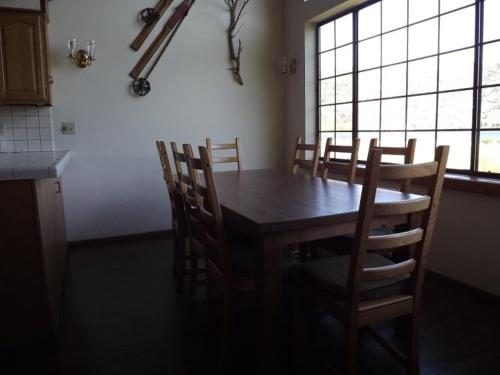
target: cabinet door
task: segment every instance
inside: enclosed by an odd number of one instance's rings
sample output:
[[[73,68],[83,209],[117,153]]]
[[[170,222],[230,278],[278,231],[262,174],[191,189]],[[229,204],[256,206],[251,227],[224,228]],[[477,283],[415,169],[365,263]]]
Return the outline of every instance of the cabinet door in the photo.
[[[11,104],[50,104],[48,81],[47,54],[47,39],[45,19],[41,13],[37,12],[0,10],[0,102]]]
[[[60,306],[66,267],[66,238],[64,213],[62,187],[60,179],[44,179],[42,180],[36,180],[36,192],[42,250],[43,253],[48,295],[53,324],[53,328],[56,329],[59,318]]]

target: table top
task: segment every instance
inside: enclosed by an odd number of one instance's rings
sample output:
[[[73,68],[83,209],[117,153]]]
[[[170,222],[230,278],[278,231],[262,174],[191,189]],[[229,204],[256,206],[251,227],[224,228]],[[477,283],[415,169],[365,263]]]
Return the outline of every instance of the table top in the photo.
[[[31,152],[9,153],[0,153],[0,180],[38,179],[47,178],[55,178],[60,177],[71,158],[71,151],[51,151],[49,152]]]
[[[310,226],[334,224],[341,222],[356,220],[363,185],[349,184],[343,182],[302,175],[294,175],[286,171],[274,170],[250,170],[237,172],[215,172],[215,179],[219,197],[224,216],[232,222],[244,227],[247,232],[260,234],[298,229]],[[395,202],[418,198],[419,196],[386,189],[377,189],[376,202]]]

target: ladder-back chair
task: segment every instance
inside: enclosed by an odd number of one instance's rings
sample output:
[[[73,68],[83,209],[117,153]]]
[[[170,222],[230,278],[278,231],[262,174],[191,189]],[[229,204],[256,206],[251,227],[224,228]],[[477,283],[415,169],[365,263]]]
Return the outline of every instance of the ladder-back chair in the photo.
[[[346,374],[357,374],[357,359],[358,337],[360,329],[366,331],[381,345],[405,364],[409,374],[415,375],[419,373],[418,340],[418,317],[427,262],[437,216],[449,151],[449,146],[441,146],[437,148],[435,161],[429,163],[413,165],[381,165],[382,150],[374,148],[370,153],[364,181],[352,255],[338,256],[306,263],[297,277],[297,293],[299,297],[296,302],[295,330],[298,342],[307,338],[305,309],[300,306],[315,305],[331,314],[344,325],[344,357]],[[376,202],[377,186],[380,180],[402,181],[426,177],[428,183],[427,194],[399,202],[391,203]],[[370,235],[370,224],[375,218],[407,215],[421,212],[422,216],[418,224],[406,231],[388,235],[376,236]],[[404,319],[408,330],[408,344],[406,356],[371,329],[370,325],[398,318]],[[415,252],[405,260],[395,263],[382,255],[391,249],[415,245]]]
[[[338,173],[346,175],[347,182],[352,184],[355,180],[358,158],[360,139],[354,139],[351,146],[337,145],[332,145],[332,138],[328,138],[326,143],[322,166],[322,178],[328,178],[328,173]],[[331,153],[346,153],[351,155],[348,163],[332,160]]]
[[[187,257],[186,252],[187,228],[184,205],[183,200],[177,189],[177,180],[173,174],[166,146],[163,141],[156,141],[156,144],[163,172],[163,177],[167,186],[171,206],[172,222],[175,234],[174,237],[174,259],[173,270],[177,289],[179,292],[183,290],[185,276],[188,271],[186,268],[186,261]]]
[[[206,147],[209,153],[210,160],[214,164],[237,164],[238,171],[242,171],[241,161],[241,157],[240,142],[239,138],[235,138],[234,143],[218,144],[213,144],[211,138],[206,138]],[[236,156],[214,156],[214,151],[223,151],[225,150],[234,150]]]
[[[193,218],[195,218],[196,212],[196,204],[194,195],[191,187],[192,183],[185,153],[179,151],[176,142],[171,143],[173,157],[178,179],[177,188],[178,193],[182,198],[185,210],[185,218],[187,226],[187,233],[190,245],[189,248],[190,276],[189,289],[190,299],[193,300],[196,288],[205,284],[197,277],[201,274],[206,271],[201,267],[200,260],[204,258],[204,254],[202,250],[193,245],[193,237],[197,235],[193,228]]]
[[[315,144],[306,144],[302,142],[302,137],[297,137],[293,158],[292,171],[293,175],[298,173],[299,169],[303,169],[308,170],[311,176],[315,177],[317,174],[319,162],[320,154],[320,141],[319,137]],[[311,160],[306,159],[306,154],[307,150],[313,152],[313,156]]]
[[[246,250],[237,247],[236,243],[229,240],[226,235],[223,216],[218,196],[208,149],[202,146],[199,147],[200,158],[195,158],[190,145],[184,145],[184,151],[188,163],[197,214],[197,219],[192,221],[192,230],[201,235],[193,239],[194,247],[205,254],[205,258],[207,277],[207,291],[208,303],[212,299],[214,288],[219,287],[223,292],[223,336],[220,359],[221,369],[228,366],[233,332],[235,308],[235,298],[242,294],[255,292],[255,286],[254,275],[252,271],[248,272],[249,262],[255,263],[253,249]],[[242,249],[247,257],[240,257]],[[199,177],[200,172],[203,177],[203,183]],[[238,267],[241,261],[243,267]]]

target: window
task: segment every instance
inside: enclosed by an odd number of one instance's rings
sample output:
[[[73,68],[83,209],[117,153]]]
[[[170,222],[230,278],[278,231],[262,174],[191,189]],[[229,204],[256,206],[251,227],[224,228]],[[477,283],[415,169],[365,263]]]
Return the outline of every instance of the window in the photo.
[[[380,0],[361,7],[318,26],[318,109],[319,134],[324,144],[329,136],[338,144],[350,144],[353,138],[361,138],[360,160],[366,160],[370,138],[377,138],[382,146],[402,146],[411,138],[417,138],[416,162],[433,160],[435,147],[441,143],[452,146],[448,166],[450,170],[473,174],[500,174],[500,25],[496,15],[500,14],[500,0]]]

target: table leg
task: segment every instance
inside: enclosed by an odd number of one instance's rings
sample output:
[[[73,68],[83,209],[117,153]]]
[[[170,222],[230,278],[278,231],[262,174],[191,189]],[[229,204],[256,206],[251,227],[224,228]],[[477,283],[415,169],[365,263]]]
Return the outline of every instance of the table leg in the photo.
[[[265,236],[258,242],[257,257],[256,293],[257,333],[257,354],[260,370],[268,370],[278,365],[279,361],[279,350],[275,350],[281,347],[279,340],[281,331],[280,318],[282,299],[282,272],[283,246],[278,237],[270,236]]]

